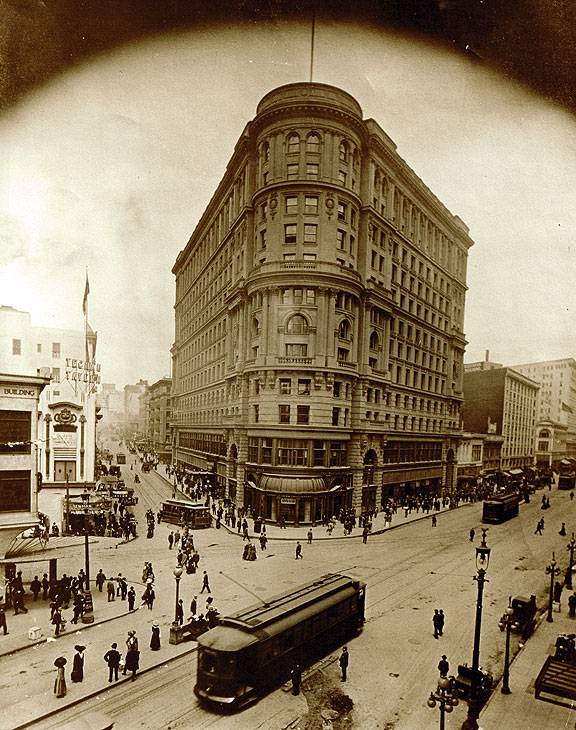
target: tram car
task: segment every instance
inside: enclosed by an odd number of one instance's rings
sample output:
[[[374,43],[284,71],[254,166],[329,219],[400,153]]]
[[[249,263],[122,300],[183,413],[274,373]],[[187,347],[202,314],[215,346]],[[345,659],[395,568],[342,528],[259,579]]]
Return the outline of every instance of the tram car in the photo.
[[[519,514],[519,496],[516,492],[508,494],[498,495],[484,501],[483,505],[482,522],[487,523],[501,523],[513,518]]]
[[[192,529],[201,529],[210,527],[210,509],[203,504],[199,504],[184,500],[174,499],[167,499],[162,503],[161,512],[161,521],[178,525],[186,524]]]
[[[217,626],[198,637],[198,654],[197,677],[194,692],[201,702],[221,712],[233,711],[256,701],[260,697],[288,680],[295,663],[305,668],[361,630],[364,622],[366,584],[362,581],[340,574],[327,574],[318,579],[227,617],[220,617]]]

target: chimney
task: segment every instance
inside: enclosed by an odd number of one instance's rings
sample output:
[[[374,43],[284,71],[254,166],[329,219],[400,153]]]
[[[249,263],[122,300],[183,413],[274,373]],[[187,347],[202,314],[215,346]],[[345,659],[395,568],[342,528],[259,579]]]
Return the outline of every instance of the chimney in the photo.
[[[485,362],[489,362],[489,350],[486,350],[485,353]]]

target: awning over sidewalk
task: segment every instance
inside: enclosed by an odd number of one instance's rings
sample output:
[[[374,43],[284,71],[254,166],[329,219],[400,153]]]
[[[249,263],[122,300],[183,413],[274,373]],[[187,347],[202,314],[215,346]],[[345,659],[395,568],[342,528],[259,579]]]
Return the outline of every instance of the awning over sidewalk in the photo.
[[[510,475],[515,476],[522,476],[524,473],[522,469],[517,468],[515,469],[511,469],[509,472]]]

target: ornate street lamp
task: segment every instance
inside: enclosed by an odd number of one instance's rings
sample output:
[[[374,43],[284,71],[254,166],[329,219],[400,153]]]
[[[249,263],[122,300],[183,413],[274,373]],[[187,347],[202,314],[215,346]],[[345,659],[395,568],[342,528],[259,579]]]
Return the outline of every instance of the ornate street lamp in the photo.
[[[90,570],[89,547],[89,541],[88,520],[90,508],[90,493],[86,488],[82,494],[82,499],[84,503],[84,526],[85,548],[85,584],[83,612],[81,619],[83,623],[88,624],[94,622],[93,605],[92,597],[90,589]]]
[[[553,622],[552,612],[553,604],[554,578],[559,575],[560,569],[557,565],[555,558],[555,553],[553,552],[552,556],[552,560],[550,564],[546,567],[545,571],[547,575],[550,575],[550,581],[549,600],[548,611],[546,619],[547,622]]]
[[[173,624],[178,626],[177,613],[179,598],[179,585],[181,577],[184,569],[180,566],[176,566],[173,570],[174,575],[176,583],[176,589],[175,612]]]
[[[436,692],[431,692],[427,703],[430,708],[434,708],[439,702],[440,716],[440,730],[445,730],[445,713],[451,713],[453,708],[459,704],[458,698],[452,694],[454,678],[449,678],[442,675],[438,680]]]
[[[476,607],[475,628],[470,691],[470,695],[468,703],[468,713],[465,721],[462,726],[462,730],[478,730],[478,719],[480,711],[480,702],[478,697],[479,663],[483,591],[486,580],[485,576],[488,568],[491,550],[486,544],[486,528],[482,528],[482,541],[480,546],[476,547],[476,560],[477,574],[474,578],[478,584],[478,589]]]
[[[504,694],[510,694],[511,692],[509,685],[509,664],[510,636],[511,630],[515,624],[514,615],[514,610],[512,606],[511,597],[509,597],[509,604],[504,614],[499,623],[499,627],[501,631],[506,631],[505,657],[501,693]]]
[[[574,556],[574,550],[576,547],[576,540],[573,531],[570,543],[567,545],[567,549],[569,552],[569,565],[567,570],[565,583],[567,588],[571,590],[573,589],[572,580],[572,570],[574,562],[573,560]]]

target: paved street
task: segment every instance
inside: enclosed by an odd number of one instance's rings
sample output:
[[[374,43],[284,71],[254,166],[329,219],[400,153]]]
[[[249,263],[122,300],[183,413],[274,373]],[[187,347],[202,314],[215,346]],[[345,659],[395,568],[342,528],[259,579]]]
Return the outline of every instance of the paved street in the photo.
[[[197,531],[194,538],[202,556],[200,569],[208,569],[216,605],[223,613],[254,601],[237,582],[258,595],[267,596],[324,573],[337,570],[361,576],[368,581],[367,622],[362,635],[351,643],[350,677],[345,689],[354,702],[354,725],[360,728],[406,730],[434,725],[437,718],[425,704],[430,690],[435,687],[438,659],[445,652],[456,674],[458,662],[471,662],[474,610],[476,595],[474,549],[468,538],[469,527],[480,528],[480,505],[476,503],[439,515],[436,529],[420,515],[396,515],[393,525],[403,526],[370,537],[367,545],[357,538],[314,539],[312,546],[304,544],[304,560],[295,562],[292,532],[269,527],[268,551],[252,564],[241,560],[242,539],[226,529]],[[75,632],[69,623],[65,637],[3,657],[3,706],[12,705],[10,715],[2,712],[0,728],[12,728],[96,691],[97,697],[81,706],[83,712],[91,707],[107,711],[124,728],[188,727],[192,715],[196,726],[230,727],[230,719],[219,719],[198,706],[191,692],[195,673],[193,644],[168,645],[168,633],[174,605],[173,552],[169,551],[166,537],[172,526],[160,524],[152,541],[142,536],[130,543],[113,547],[108,539],[91,545],[92,575],[101,566],[107,575],[123,572],[139,592],[143,560],[152,560],[157,578],[157,599],[153,612],[143,608],[128,616],[121,602],[110,603],[95,591],[95,618],[119,615],[117,619]],[[541,515],[538,492],[530,505],[522,505],[520,518],[489,529],[488,542],[493,549],[485,595],[481,658],[483,666],[500,675],[504,638],[496,625],[510,594],[544,593],[547,583],[544,569],[554,548],[564,565],[566,539],[557,534],[561,519],[570,527],[574,508],[565,492],[551,492],[552,508],[545,513],[547,527],[542,536],[533,535],[536,521]],[[159,662],[160,668],[140,677],[137,683],[108,689],[103,654],[115,639],[122,649],[129,628],[136,628],[141,643],[143,671]],[[234,727],[284,727],[307,712],[302,694],[298,699],[280,690],[236,718]],[[75,643],[87,645],[85,679],[81,686],[68,682],[68,697],[58,700],[52,692],[55,670],[52,663],[60,653],[71,661]],[[136,513],[143,513],[157,499],[170,493],[170,486],[157,474],[144,474]],[[10,635],[0,642],[24,636],[35,615],[9,616]],[[437,640],[432,636],[432,610],[442,607],[447,615],[445,635]],[[187,606],[202,582],[199,576],[182,576],[181,593]],[[156,619],[162,626],[162,650],[156,654],[148,649],[150,625]],[[78,571],[84,556],[76,550],[59,564],[59,571]],[[338,687],[337,665],[329,665],[319,674]],[[465,713],[464,704],[451,715],[450,725],[456,726]],[[59,727],[66,716],[59,715],[40,727]],[[66,715],[78,716],[78,705]],[[184,652],[186,657],[164,664]]]

